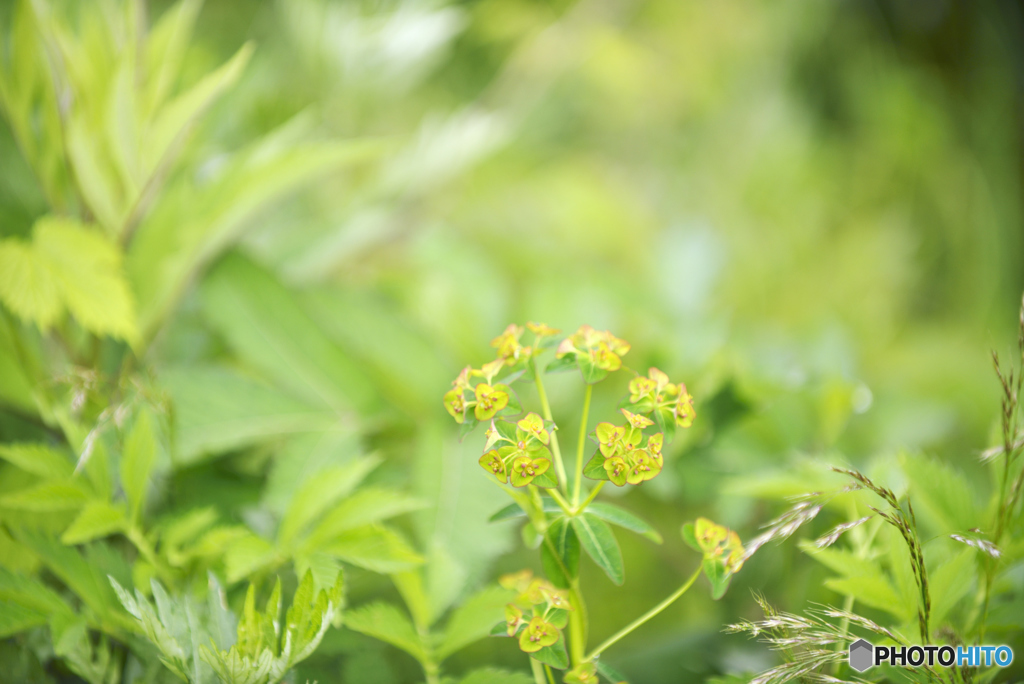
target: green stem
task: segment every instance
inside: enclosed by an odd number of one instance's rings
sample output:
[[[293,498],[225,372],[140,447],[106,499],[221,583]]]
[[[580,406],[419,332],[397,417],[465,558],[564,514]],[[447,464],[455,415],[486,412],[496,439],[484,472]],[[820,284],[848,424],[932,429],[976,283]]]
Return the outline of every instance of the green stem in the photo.
[[[584,659],[585,663],[591,661],[608,648],[657,615],[668,607],[686,592],[701,574],[702,567],[698,566],[696,570],[684,584],[672,594],[656,606],[605,641],[591,652]]]
[[[585,500],[577,507],[575,512],[578,513],[584,511],[587,507],[594,499],[603,487],[606,481],[600,480]]]
[[[562,489],[564,494],[568,495],[567,477],[563,461],[561,456],[557,433],[557,430],[553,430],[551,434],[551,448],[554,458],[557,476],[559,481],[559,485]],[[533,368],[535,382],[544,418],[549,421],[554,422],[549,403],[544,386],[541,374],[537,367],[535,360],[531,359],[531,364]]]
[[[545,535],[543,540],[564,576],[569,579],[569,600],[573,609],[569,613],[569,645],[570,657],[574,666],[583,661],[583,653],[585,648],[587,635],[587,612],[579,587],[578,576],[571,575],[567,567],[550,538]]]
[[[579,503],[582,479],[583,463],[583,459],[588,423],[588,419],[592,395],[593,385],[587,383],[584,399],[584,403],[579,432],[577,449],[575,475],[573,497],[573,506],[576,507]]]
[[[544,670],[546,674],[547,678],[547,682],[550,684],[556,684],[553,673],[550,667],[546,663],[544,666]]]
[[[556,489],[549,489],[548,492],[564,512],[569,516],[573,516],[575,512],[568,503]]]
[[[543,665],[531,657],[530,658],[531,668],[535,683],[536,684],[547,684],[547,680],[544,671]]]

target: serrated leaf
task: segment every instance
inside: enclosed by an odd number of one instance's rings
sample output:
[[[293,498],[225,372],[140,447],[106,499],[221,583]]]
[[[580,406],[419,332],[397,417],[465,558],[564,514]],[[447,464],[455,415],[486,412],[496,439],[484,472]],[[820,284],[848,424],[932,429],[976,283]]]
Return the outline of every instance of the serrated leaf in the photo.
[[[601,520],[592,514],[585,512],[572,519],[572,525],[580,541],[582,547],[592,559],[608,576],[616,585],[621,585],[624,580],[624,570],[621,552],[618,544],[610,528]]]
[[[108,335],[132,342],[137,339],[137,330],[134,300],[122,270],[122,256],[118,248],[98,232],[70,219],[45,216],[33,226],[33,248],[48,264],[55,278],[63,303],[84,328],[99,335]]]
[[[76,510],[82,507],[90,497],[90,491],[77,479],[67,479],[56,481],[50,481],[5,495],[0,498],[0,507],[39,512],[46,512]]]
[[[823,583],[826,587],[846,596],[851,596],[856,600],[871,607],[886,611],[901,619],[909,617],[907,608],[884,575],[876,569],[871,575],[828,579]]]
[[[73,615],[73,610],[61,597],[37,580],[0,568],[0,637],[5,637],[46,623],[53,615]]]
[[[580,555],[580,542],[569,520],[563,516],[552,522],[549,526],[546,535],[547,541],[550,541],[551,547],[546,541],[541,547],[541,558],[545,573],[552,583],[561,588],[568,588],[573,577],[577,576],[578,572]]]
[[[418,660],[424,661],[426,657],[423,645],[409,618],[396,606],[382,602],[375,602],[349,611],[346,615],[345,622],[350,629],[389,643],[408,653]]]
[[[373,468],[379,464],[379,458],[360,458],[340,466],[330,467],[318,473],[303,484],[294,495],[282,520],[278,532],[278,542],[284,546],[292,543],[305,528],[339,500],[351,493]],[[344,517],[335,523],[344,524]]]
[[[109,621],[117,620],[116,624],[120,627],[121,615],[118,609],[119,603],[100,565],[94,562],[88,562],[76,548],[63,545],[59,540],[40,532],[17,529],[12,531],[19,542],[30,549],[50,571],[70,589],[92,610]]]
[[[224,553],[224,560],[228,583],[234,583],[256,572],[273,565],[279,560],[276,548],[269,542],[251,532],[247,531],[233,540]]]
[[[221,334],[240,357],[308,404],[343,413],[354,408],[369,409],[377,403],[375,389],[364,371],[302,311],[293,293],[268,272],[239,255],[228,255],[205,280],[202,291],[203,310],[210,325]]]
[[[375,572],[390,573],[405,571],[422,564],[425,559],[415,552],[405,539],[392,530],[381,525],[370,525],[343,533],[329,543],[320,546],[321,550],[346,562]]]
[[[74,466],[71,460],[61,452],[44,444],[34,443],[9,443],[0,445],[0,458],[25,471],[50,479],[61,479],[68,478],[73,474]]]
[[[147,175],[152,173],[163,160],[172,146],[215,99],[237,81],[254,50],[252,44],[247,43],[241,47],[228,62],[204,77],[190,89],[162,107],[145,136],[144,158]]]
[[[161,375],[162,384],[168,389],[175,409],[175,462],[182,465],[194,463],[209,455],[220,453],[285,435],[326,430],[337,421],[336,417],[329,412],[294,399],[266,385],[228,370],[210,366],[186,367],[182,366],[166,370]]]
[[[634,514],[611,504],[594,502],[587,507],[586,511],[608,522],[637,533],[660,545],[663,540],[660,534],[648,523]]]
[[[443,660],[453,653],[470,644],[487,636],[492,625],[502,617],[505,605],[514,597],[515,593],[500,587],[487,587],[470,597],[453,612],[447,623],[437,650],[437,660]]]
[[[985,523],[974,502],[974,493],[968,481],[960,471],[936,459],[920,455],[902,454],[900,458],[901,467],[906,474],[910,496],[917,514],[936,534],[946,535],[981,526]]]
[[[928,574],[930,596],[932,597],[931,620],[930,626],[933,631],[941,627],[952,609],[969,591],[978,579],[977,566],[975,562],[975,552],[968,548],[954,555],[946,562]]]
[[[108,502],[95,500],[89,502],[79,513],[75,519],[62,535],[60,540],[65,544],[73,545],[85,543],[123,530],[127,522],[124,507],[112,504]]]
[[[14,239],[0,240],[0,301],[21,319],[34,323],[45,331],[57,321],[63,311],[63,307],[57,282],[50,269],[48,262],[38,254],[30,245]]]
[[[425,502],[398,491],[376,487],[359,490],[339,503],[331,510],[327,512],[309,535],[311,543],[328,542],[343,532],[370,524],[380,522],[404,513],[425,508]]]
[[[125,442],[120,466],[122,485],[129,503],[129,512],[132,519],[137,519],[144,505],[147,488],[151,472],[156,459],[156,442],[150,409],[143,407],[139,411]]]

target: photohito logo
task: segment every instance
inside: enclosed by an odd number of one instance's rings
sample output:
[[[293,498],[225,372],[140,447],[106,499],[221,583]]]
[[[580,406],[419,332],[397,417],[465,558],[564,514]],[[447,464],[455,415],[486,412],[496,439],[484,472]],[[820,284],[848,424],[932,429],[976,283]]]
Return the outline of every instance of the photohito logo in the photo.
[[[948,667],[955,665],[976,667],[994,665],[1007,668],[1013,661],[1013,650],[1006,645],[994,646],[919,646],[875,646],[863,639],[859,639],[849,645],[849,665],[858,672],[863,672],[876,665],[885,664],[916,667],[922,665]]]

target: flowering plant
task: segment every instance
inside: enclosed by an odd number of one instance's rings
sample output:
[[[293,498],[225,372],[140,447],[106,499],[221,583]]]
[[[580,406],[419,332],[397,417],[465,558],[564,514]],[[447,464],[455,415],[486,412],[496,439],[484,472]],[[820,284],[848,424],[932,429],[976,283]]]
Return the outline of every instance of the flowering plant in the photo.
[[[464,367],[442,400],[465,436],[479,424],[486,424],[486,443],[478,462],[489,478],[513,500],[490,520],[526,519],[522,538],[529,547],[539,549],[546,580],[527,570],[502,577],[499,584],[516,595],[506,607],[506,620],[493,628],[492,636],[516,637],[521,650],[529,655],[536,683],[554,682],[552,669],[565,670],[563,682],[583,684],[598,682],[599,675],[615,683],[624,679],[599,658],[604,651],[676,601],[703,573],[710,582],[714,599],[722,596],[747,555],[737,534],[704,518],[682,527],[683,540],[704,556],[691,576],[669,597],[593,649],[587,650],[588,621],[579,575],[581,549],[618,585],[624,581],[623,558],[610,524],[638,533],[660,544],[662,538],[650,524],[623,508],[595,500],[608,481],[617,487],[638,486],[658,476],[664,468],[664,449],[679,430],[689,428],[696,417],[693,398],[682,383],[673,383],[667,374],[653,367],[644,376],[627,367],[623,360],[632,347],[611,333],[586,326],[559,340],[560,331],[539,322],[510,326],[491,342],[497,357],[479,368]],[[545,373],[578,370],[585,384],[573,475],[570,479],[559,443],[559,426],[552,414],[543,380]],[[618,418],[589,425],[593,385],[619,371],[633,372]],[[540,411],[525,409],[512,385],[517,382],[534,382]],[[527,330],[533,335],[529,345],[521,341]],[[554,360],[542,361],[544,354],[554,349]]]

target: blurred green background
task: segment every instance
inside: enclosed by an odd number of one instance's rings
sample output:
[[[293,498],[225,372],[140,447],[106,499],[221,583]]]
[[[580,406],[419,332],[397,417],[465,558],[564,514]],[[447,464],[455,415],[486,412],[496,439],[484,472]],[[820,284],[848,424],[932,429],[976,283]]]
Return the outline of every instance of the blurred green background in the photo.
[[[663,546],[625,537],[626,585],[619,590],[590,564],[583,569],[597,640],[677,587],[694,563],[676,532],[683,521],[705,514],[750,537],[780,509],[779,497],[815,487],[828,463],[884,469],[903,450],[934,454],[984,481],[975,455],[995,441],[999,398],[988,350],[1010,351],[1024,278],[1021,168],[1024,77],[1024,14],[1015,2],[928,1],[752,2],[677,0],[206,1],[182,67],[182,82],[193,81],[254,40],[255,52],[240,81],[206,115],[185,154],[194,184],[216,176],[236,149],[286,124],[311,143],[372,138],[380,151],[346,170],[321,174],[239,220],[188,279],[169,319],[156,326],[144,359],[176,403],[180,465],[167,479],[177,507],[213,503],[226,516],[250,522],[281,505],[292,455],[351,449],[375,451],[385,459],[375,481],[413,489],[439,504],[402,522],[422,550],[444,548],[463,592],[504,571],[539,565],[533,552],[515,551],[516,527],[484,522],[503,503],[476,464],[482,435],[461,442],[439,399],[461,367],[490,359],[489,341],[511,322],[542,321],[569,332],[585,322],[631,341],[630,367],[656,365],[687,384],[696,401],[699,421],[672,447],[663,476],[624,495],[622,504],[645,515],[667,538]],[[721,634],[722,624],[758,614],[749,589],[790,610],[841,598],[820,585],[826,572],[790,544],[766,547],[748,563],[723,601],[712,602],[703,591],[675,605],[607,656],[634,681],[654,684],[702,680],[715,674],[762,669],[773,661],[757,643]],[[236,438],[200,429],[217,409],[198,403],[211,390],[194,385],[196,368],[260,378],[309,411],[337,408],[325,386],[338,382],[359,416],[322,431],[301,420]],[[418,681],[416,662],[394,649],[348,631],[333,630],[299,677],[370,684]],[[6,125],[0,127],[0,232],[23,236],[47,206]],[[525,659],[509,640],[486,640],[455,656],[448,668],[459,673],[486,662],[522,670]],[[583,389],[573,376],[561,375],[550,388],[556,418],[576,414]],[[396,593],[381,576],[354,572],[349,603]],[[624,379],[598,386],[593,416],[609,419],[626,384]],[[30,429],[5,408],[0,435],[11,440]],[[287,338],[278,357],[246,339]],[[153,1],[147,11],[157,18],[169,4]]]

